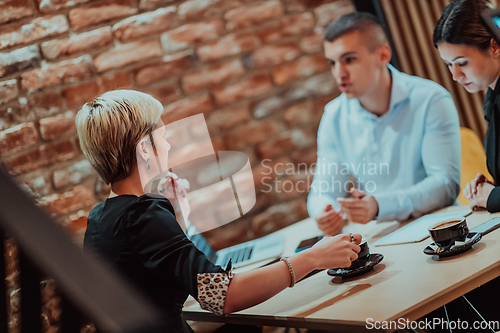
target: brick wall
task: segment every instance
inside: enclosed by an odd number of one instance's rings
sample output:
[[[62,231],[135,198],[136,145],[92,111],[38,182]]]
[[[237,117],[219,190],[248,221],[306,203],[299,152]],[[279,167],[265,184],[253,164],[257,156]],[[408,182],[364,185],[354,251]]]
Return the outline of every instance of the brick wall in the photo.
[[[204,112],[216,150],[236,150],[244,152],[250,157],[257,189],[257,204],[246,216],[217,230],[208,232],[207,237],[218,248],[263,235],[307,217],[306,207],[307,183],[313,178],[304,172],[304,165],[315,162],[317,129],[324,105],[338,94],[322,52],[322,36],[325,26],[338,16],[354,10],[349,0],[269,0],[265,1],[233,0],[7,0],[0,2],[0,156],[6,167],[38,201],[41,207],[58,219],[80,243],[89,210],[106,196],[109,189],[101,183],[79,149],[74,122],[75,114],[84,103],[108,90],[119,88],[134,88],[151,94],[164,104],[166,118],[173,120]],[[294,172],[286,172],[294,165]]]

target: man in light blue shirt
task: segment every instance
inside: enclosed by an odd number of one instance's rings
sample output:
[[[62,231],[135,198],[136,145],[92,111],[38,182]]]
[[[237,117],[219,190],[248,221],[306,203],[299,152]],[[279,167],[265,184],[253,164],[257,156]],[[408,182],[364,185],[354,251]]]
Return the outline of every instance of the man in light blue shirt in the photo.
[[[384,32],[374,16],[358,12],[345,15],[330,24],[325,34],[325,56],[331,64],[332,73],[342,94],[326,105],[318,133],[318,157],[315,174],[307,204],[309,215],[315,218],[320,229],[328,235],[338,234],[343,226],[343,211],[352,222],[365,224],[375,219],[379,221],[404,220],[420,216],[437,209],[453,204],[460,190],[460,139],[458,115],[450,94],[441,86],[431,81],[402,73],[389,65],[391,50]],[[349,191],[353,198],[344,198]]]

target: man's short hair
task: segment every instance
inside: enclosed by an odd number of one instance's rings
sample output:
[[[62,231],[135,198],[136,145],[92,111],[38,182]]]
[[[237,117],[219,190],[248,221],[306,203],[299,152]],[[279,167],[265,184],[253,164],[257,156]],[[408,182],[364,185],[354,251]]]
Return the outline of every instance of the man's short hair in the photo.
[[[324,36],[324,40],[328,42],[332,42],[341,37],[356,31],[360,31],[364,35],[365,39],[366,45],[371,52],[384,43],[388,43],[388,38],[385,29],[377,18],[372,14],[364,12],[354,12],[352,13],[346,14],[330,23],[325,32]]]
[[[117,90],[107,92],[82,107],[78,113],[75,120],[80,143],[83,153],[106,184],[112,183],[125,178],[131,174],[137,162],[136,147],[140,140],[150,135],[160,119],[163,109],[162,104],[151,96],[141,92],[130,90]]]

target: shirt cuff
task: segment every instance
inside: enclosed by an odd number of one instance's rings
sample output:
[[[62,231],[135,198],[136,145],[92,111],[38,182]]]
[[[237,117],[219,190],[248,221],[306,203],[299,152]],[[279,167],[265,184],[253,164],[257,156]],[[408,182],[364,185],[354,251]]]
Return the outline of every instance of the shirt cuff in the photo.
[[[398,210],[399,206],[398,202],[391,193],[380,193],[378,194],[371,194],[377,202],[379,209],[377,217],[376,216],[377,221],[390,221],[395,220],[396,216],[395,212]]]
[[[233,274],[230,270],[229,272],[215,273],[205,273],[197,274],[198,301],[202,309],[213,312],[218,315],[223,315],[223,310],[228,288],[229,285],[233,277]]]
[[[492,213],[499,212],[500,210],[500,187],[495,187],[490,193],[487,200],[486,207],[488,211],[488,212]]]

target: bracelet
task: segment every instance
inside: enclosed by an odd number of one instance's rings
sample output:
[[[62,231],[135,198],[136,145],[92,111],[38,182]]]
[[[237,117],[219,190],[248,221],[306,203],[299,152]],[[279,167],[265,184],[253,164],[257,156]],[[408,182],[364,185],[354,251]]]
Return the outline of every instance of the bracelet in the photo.
[[[289,270],[291,277],[291,282],[289,286],[291,288],[295,285],[296,281],[295,274],[293,268],[291,264],[288,260],[287,258],[282,258],[279,260],[285,262]]]

